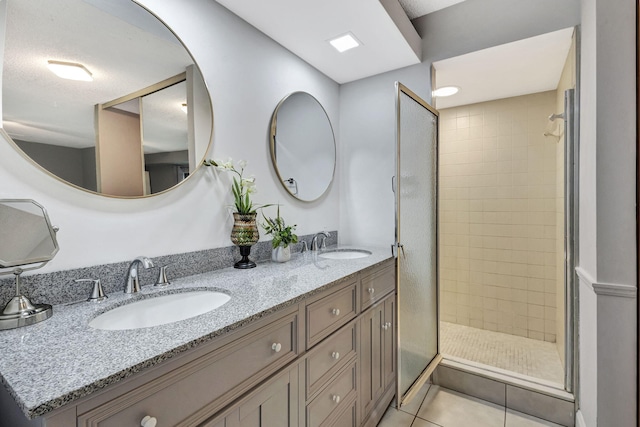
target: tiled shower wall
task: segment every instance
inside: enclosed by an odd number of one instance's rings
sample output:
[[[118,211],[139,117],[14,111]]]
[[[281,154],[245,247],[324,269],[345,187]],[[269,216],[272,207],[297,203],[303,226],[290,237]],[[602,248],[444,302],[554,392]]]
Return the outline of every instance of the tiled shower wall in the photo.
[[[543,136],[550,116],[556,109],[556,90],[541,93],[440,110],[440,134],[439,149],[440,171],[440,255],[441,319],[449,322],[552,342],[556,341],[556,238],[557,139]]]

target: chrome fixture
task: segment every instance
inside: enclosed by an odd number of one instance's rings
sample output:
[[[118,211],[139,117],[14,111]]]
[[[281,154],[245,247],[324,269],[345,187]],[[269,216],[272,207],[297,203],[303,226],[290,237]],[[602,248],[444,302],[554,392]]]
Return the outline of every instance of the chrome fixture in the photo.
[[[307,242],[303,240],[302,242],[302,246],[301,253],[307,252],[309,250]]]
[[[167,277],[166,271],[167,267],[168,267],[174,264],[172,263],[168,264],[160,267],[158,277],[154,286],[162,287],[170,284],[170,282]]]
[[[154,266],[153,262],[148,257],[140,256],[133,260],[129,267],[124,292],[129,294],[136,293],[140,291],[140,287],[138,269],[138,264],[140,264],[146,269],[150,268]]]
[[[565,118],[565,114],[564,112],[562,113],[557,113],[551,114],[548,118],[549,121],[555,121],[556,119],[560,119],[564,120]]]
[[[76,279],[73,281],[77,283],[84,282],[92,282],[93,284],[92,290],[90,295],[87,300],[89,302],[101,302],[109,297],[105,294],[101,285],[100,279]]]
[[[330,233],[326,232],[327,231],[323,231],[318,233],[312,238],[311,245],[311,251],[317,251],[321,249],[325,249],[326,247],[326,238],[330,237]],[[320,246],[318,246],[318,237],[323,235]]]

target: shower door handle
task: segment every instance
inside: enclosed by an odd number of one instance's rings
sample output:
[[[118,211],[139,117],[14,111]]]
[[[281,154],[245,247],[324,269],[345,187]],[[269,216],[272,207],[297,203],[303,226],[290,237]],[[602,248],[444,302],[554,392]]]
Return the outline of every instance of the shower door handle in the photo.
[[[399,250],[398,253],[401,252],[402,252],[402,255],[403,259],[406,259],[406,257],[404,249],[404,245],[400,243],[397,243],[396,245]]]

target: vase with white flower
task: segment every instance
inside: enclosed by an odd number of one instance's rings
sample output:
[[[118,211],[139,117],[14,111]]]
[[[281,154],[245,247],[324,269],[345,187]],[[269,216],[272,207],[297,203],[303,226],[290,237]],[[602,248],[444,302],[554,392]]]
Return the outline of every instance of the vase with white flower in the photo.
[[[259,239],[259,231],[256,223],[257,209],[271,205],[254,205],[251,200],[251,195],[256,192],[255,181],[254,177],[245,178],[244,173],[247,163],[245,160],[238,161],[237,169],[230,157],[226,162],[211,159],[205,160],[203,164],[207,166],[212,166],[220,170],[233,173],[232,191],[234,198],[234,204],[235,212],[233,212],[234,224],[231,233],[231,241],[240,248],[241,260],[234,264],[234,268],[245,269],[256,267],[256,263],[249,259],[251,248]]]
[[[272,235],[272,261],[277,262],[285,262],[291,259],[291,251],[290,245],[298,242],[298,236],[293,233],[297,225],[287,226],[284,220],[280,215],[279,205],[277,209],[277,214],[275,218],[268,218],[262,213],[265,222],[261,225],[264,229],[266,234]]]

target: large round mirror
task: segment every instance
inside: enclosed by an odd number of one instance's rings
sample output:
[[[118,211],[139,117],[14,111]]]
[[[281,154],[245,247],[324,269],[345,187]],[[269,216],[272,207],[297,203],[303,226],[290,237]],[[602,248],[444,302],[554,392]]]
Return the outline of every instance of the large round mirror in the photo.
[[[276,108],[272,118],[270,147],[273,164],[280,180],[286,190],[297,199],[304,201],[314,201],[323,195],[329,187],[333,179],[335,169],[336,153],[334,134],[329,118],[321,104],[310,94],[303,92],[294,92],[283,99]]]
[[[169,28],[145,9],[129,0],[11,0],[6,3],[5,42],[2,83],[2,110],[3,128],[19,149],[38,165],[64,181],[80,188],[115,197],[141,197],[165,191],[179,184],[199,167],[207,152],[211,140],[213,119],[210,98],[200,72],[190,54]]]

